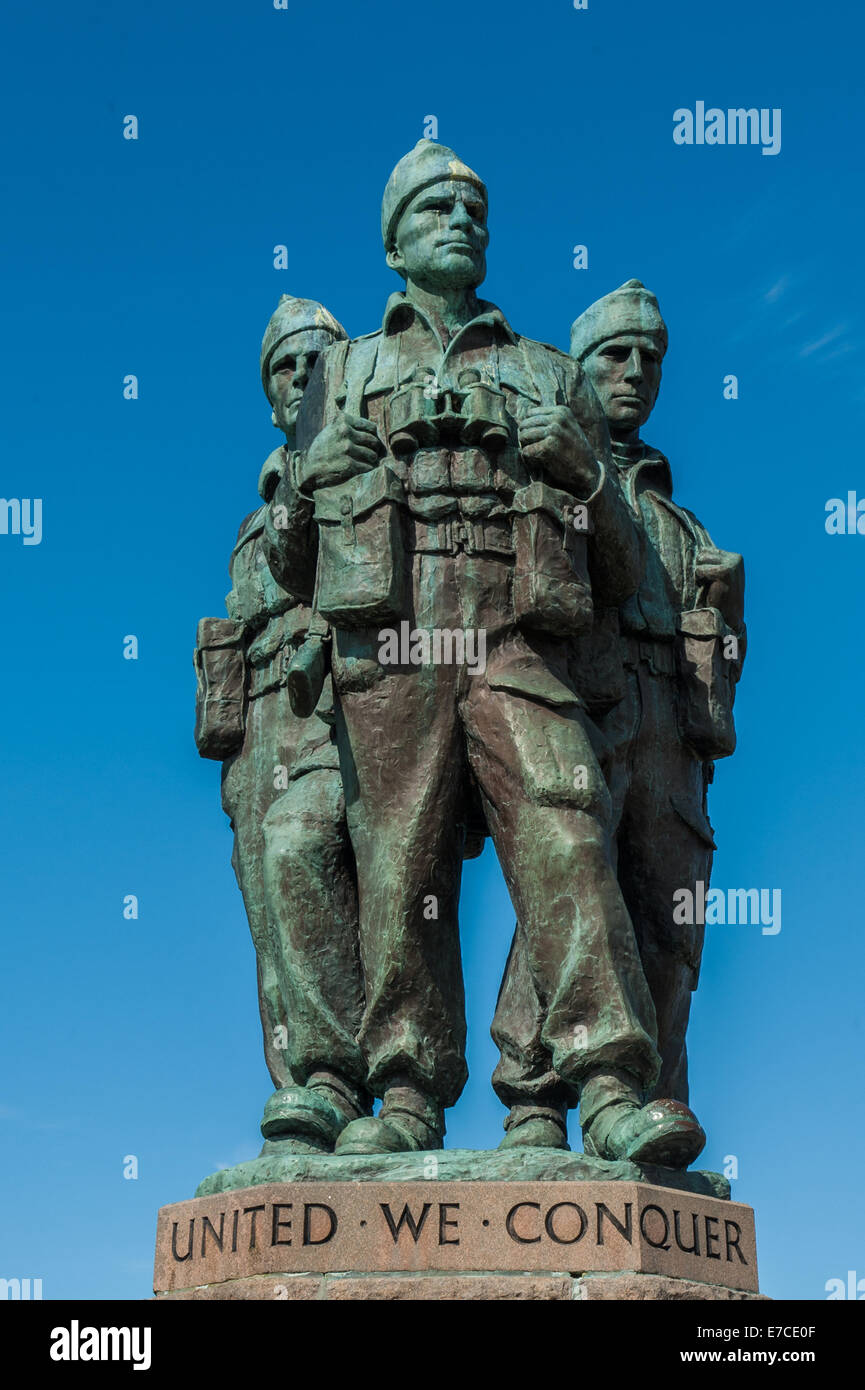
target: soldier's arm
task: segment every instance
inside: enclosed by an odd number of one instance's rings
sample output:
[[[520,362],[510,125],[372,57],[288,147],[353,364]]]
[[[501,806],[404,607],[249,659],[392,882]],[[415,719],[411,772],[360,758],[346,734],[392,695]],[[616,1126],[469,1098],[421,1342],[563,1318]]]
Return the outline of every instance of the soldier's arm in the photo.
[[[225,601],[229,618],[243,625],[246,640],[250,639],[266,620],[266,614],[260,611],[260,601],[251,578],[254,568],[254,549],[261,541],[261,528],[266,510],[263,505],[245,517],[241,524],[228,566],[231,587]]]
[[[698,585],[702,587],[702,601],[705,605],[717,608],[734,632],[744,627],[744,608],[745,574],[743,557],[737,553],[719,550],[712,546],[700,548],[696,554],[695,577]]]
[[[718,609],[728,626],[736,633],[744,630],[744,609],[745,577],[744,560],[741,554],[720,549],[715,544],[707,529],[690,510],[680,507],[680,511],[687,520],[688,546],[691,552],[689,566],[693,581],[693,595],[685,595],[685,607],[691,600],[695,606],[713,607]]]
[[[302,600],[310,602],[314,589],[317,558],[317,530],[313,517],[314,501],[302,492],[297,475],[297,467],[300,457],[299,451],[294,451],[287,459],[285,468],[266,512],[262,545],[270,569],[279,584]]]
[[[744,616],[745,576],[744,560],[742,554],[719,549],[704,526],[692,512],[682,508],[691,525],[689,538],[692,554],[693,592],[688,597],[696,607],[715,608],[737,640],[737,656],[733,664],[734,683],[740,679],[747,646],[747,631]]]
[[[638,588],[643,572],[645,536],[623,494],[612,458],[608,426],[597,396],[581,366],[575,362],[571,366],[572,373],[569,392],[569,403],[591,446],[597,462],[597,479],[594,489],[589,496],[582,499],[587,505],[591,522],[589,542],[589,564],[595,601],[600,606],[618,607]]]

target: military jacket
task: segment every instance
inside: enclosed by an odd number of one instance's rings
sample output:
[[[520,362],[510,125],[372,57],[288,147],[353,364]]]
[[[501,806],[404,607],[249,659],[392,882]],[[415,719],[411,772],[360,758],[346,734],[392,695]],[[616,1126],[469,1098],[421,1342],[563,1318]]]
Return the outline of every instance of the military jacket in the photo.
[[[573,499],[585,503],[591,519],[590,564],[593,585],[602,602],[618,604],[637,586],[641,565],[639,532],[622,495],[611,462],[608,431],[601,407],[579,364],[556,348],[516,335],[497,307],[481,300],[478,315],[444,343],[427,317],[401,293],[389,298],[381,330],[364,338],[334,345],[323,352],[303,399],[298,420],[298,443],[302,452],[341,410],[373,420],[388,451],[387,461],[402,484],[401,503],[416,530],[429,537],[432,527],[445,550],[459,528],[472,528],[479,549],[506,551],[505,528],[516,492],[537,480],[567,489],[567,480],[532,465],[517,446],[517,422],[531,406],[569,405],[581,424],[599,463],[598,484],[590,497]],[[301,453],[291,456],[265,523],[269,562],[278,580],[310,600],[314,589],[317,539],[312,519],[312,498],[305,495],[297,472]],[[496,435],[496,448],[487,446],[491,434]]]

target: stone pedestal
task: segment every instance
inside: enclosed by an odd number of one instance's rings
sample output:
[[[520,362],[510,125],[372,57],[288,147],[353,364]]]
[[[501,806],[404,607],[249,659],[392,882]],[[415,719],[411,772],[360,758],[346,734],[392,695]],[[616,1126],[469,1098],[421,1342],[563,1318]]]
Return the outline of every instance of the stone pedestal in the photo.
[[[162,1208],[158,1221],[154,1285],[157,1298],[303,1300],[458,1300],[737,1299],[759,1297],[753,1210],[725,1197],[726,1180],[715,1174],[647,1170],[544,1149],[485,1154],[461,1152],[346,1158],[279,1154],[278,1146],[267,1145],[260,1159],[206,1179],[193,1199]]]

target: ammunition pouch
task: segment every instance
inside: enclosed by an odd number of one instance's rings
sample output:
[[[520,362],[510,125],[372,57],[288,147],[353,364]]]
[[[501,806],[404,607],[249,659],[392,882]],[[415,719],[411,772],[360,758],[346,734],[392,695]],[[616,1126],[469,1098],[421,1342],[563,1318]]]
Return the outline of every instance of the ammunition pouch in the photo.
[[[323,690],[328,671],[326,643],[329,639],[311,633],[293,656],[288,668],[287,685],[291,708],[297,718],[308,719],[315,710]]]
[[[566,636],[573,636],[591,625],[593,610],[587,556],[589,520],[582,531],[573,525],[575,503],[571,495],[537,481],[515,492],[512,505],[514,514],[512,532],[515,557],[513,596],[515,621],[524,628]]]
[[[316,490],[314,516],[319,529],[319,558],[315,608],[327,622],[341,628],[366,627],[393,621],[402,615],[405,580],[404,550],[400,509],[404,496],[403,484],[386,461],[367,473],[358,474],[346,482]]]
[[[677,636],[677,648],[679,683],[678,700],[678,718],[680,737],[699,760],[712,761],[732,754],[737,746],[733,715],[733,702],[738,669],[737,660],[724,654],[725,641],[735,635],[717,608],[705,607],[681,613]]]
[[[201,757],[222,761],[239,750],[243,743],[245,722],[246,663],[244,653],[244,624],[233,619],[202,618],[198,625],[194,664],[197,677],[195,739]]]

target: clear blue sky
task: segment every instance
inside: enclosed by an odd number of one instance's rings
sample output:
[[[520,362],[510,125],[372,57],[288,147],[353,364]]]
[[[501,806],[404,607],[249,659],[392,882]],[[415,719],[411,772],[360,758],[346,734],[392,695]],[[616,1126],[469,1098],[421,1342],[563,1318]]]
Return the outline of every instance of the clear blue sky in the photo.
[[[635,275],[657,292],[672,335],[660,398],[646,436],[671,456],[678,494],[724,546],[746,554],[750,648],[737,703],[740,751],[719,767],[710,807],[719,845],[713,883],[783,889],[783,930],[773,937],[747,926],[710,928],[690,1037],[694,1105],[709,1133],[705,1167],[738,1156],[734,1196],[755,1205],[763,1289],[775,1297],[823,1298],[826,1280],[865,1270],[861,1195],[863,684],[861,593],[865,537],[825,534],[825,501],[864,488],[863,385],[861,6],[742,0],[711,7],[597,0],[578,13],[568,0],[298,5],[277,12],[269,0],[118,6],[48,3],[6,11],[1,108],[5,194],[0,495],[44,499],[42,545],[0,534],[4,630],[0,860],[3,904],[0,1277],[42,1277],[45,1297],[147,1296],[158,1206],[189,1196],[205,1173],[258,1152],[257,1124],[269,1087],[258,1034],[254,956],[229,861],[232,840],[219,804],[218,765],[199,761],[193,742],[193,642],[198,616],[224,613],[228,554],[275,436],[258,379],[259,338],[282,291],[322,299],[355,335],[375,329],[396,279],[383,263],[378,212],[386,175],[435,114],[440,136],[489,181],[491,240],[486,291],[519,331],[566,347],[571,320],[592,300]],[[490,850],[466,871],[463,917],[472,1078],[449,1120],[449,1146],[494,1147],[504,1113],[488,1087],[495,1055],[487,1033],[513,920],[501,878]],[[782,108],[782,151],[673,144],[673,111],[696,104]],[[138,635],[139,661],[121,659],[125,634]],[[138,142],[121,138],[125,114],[140,118]],[[123,920],[126,893],[140,896],[140,919]],[[140,399],[123,401],[125,374],[139,376]],[[572,268],[574,244],[589,246],[589,270]],[[273,269],[275,244],[288,246],[290,270]],[[722,379],[738,376],[739,400],[723,400]],[[139,1179],[123,1180],[126,1154],[138,1156]]]

